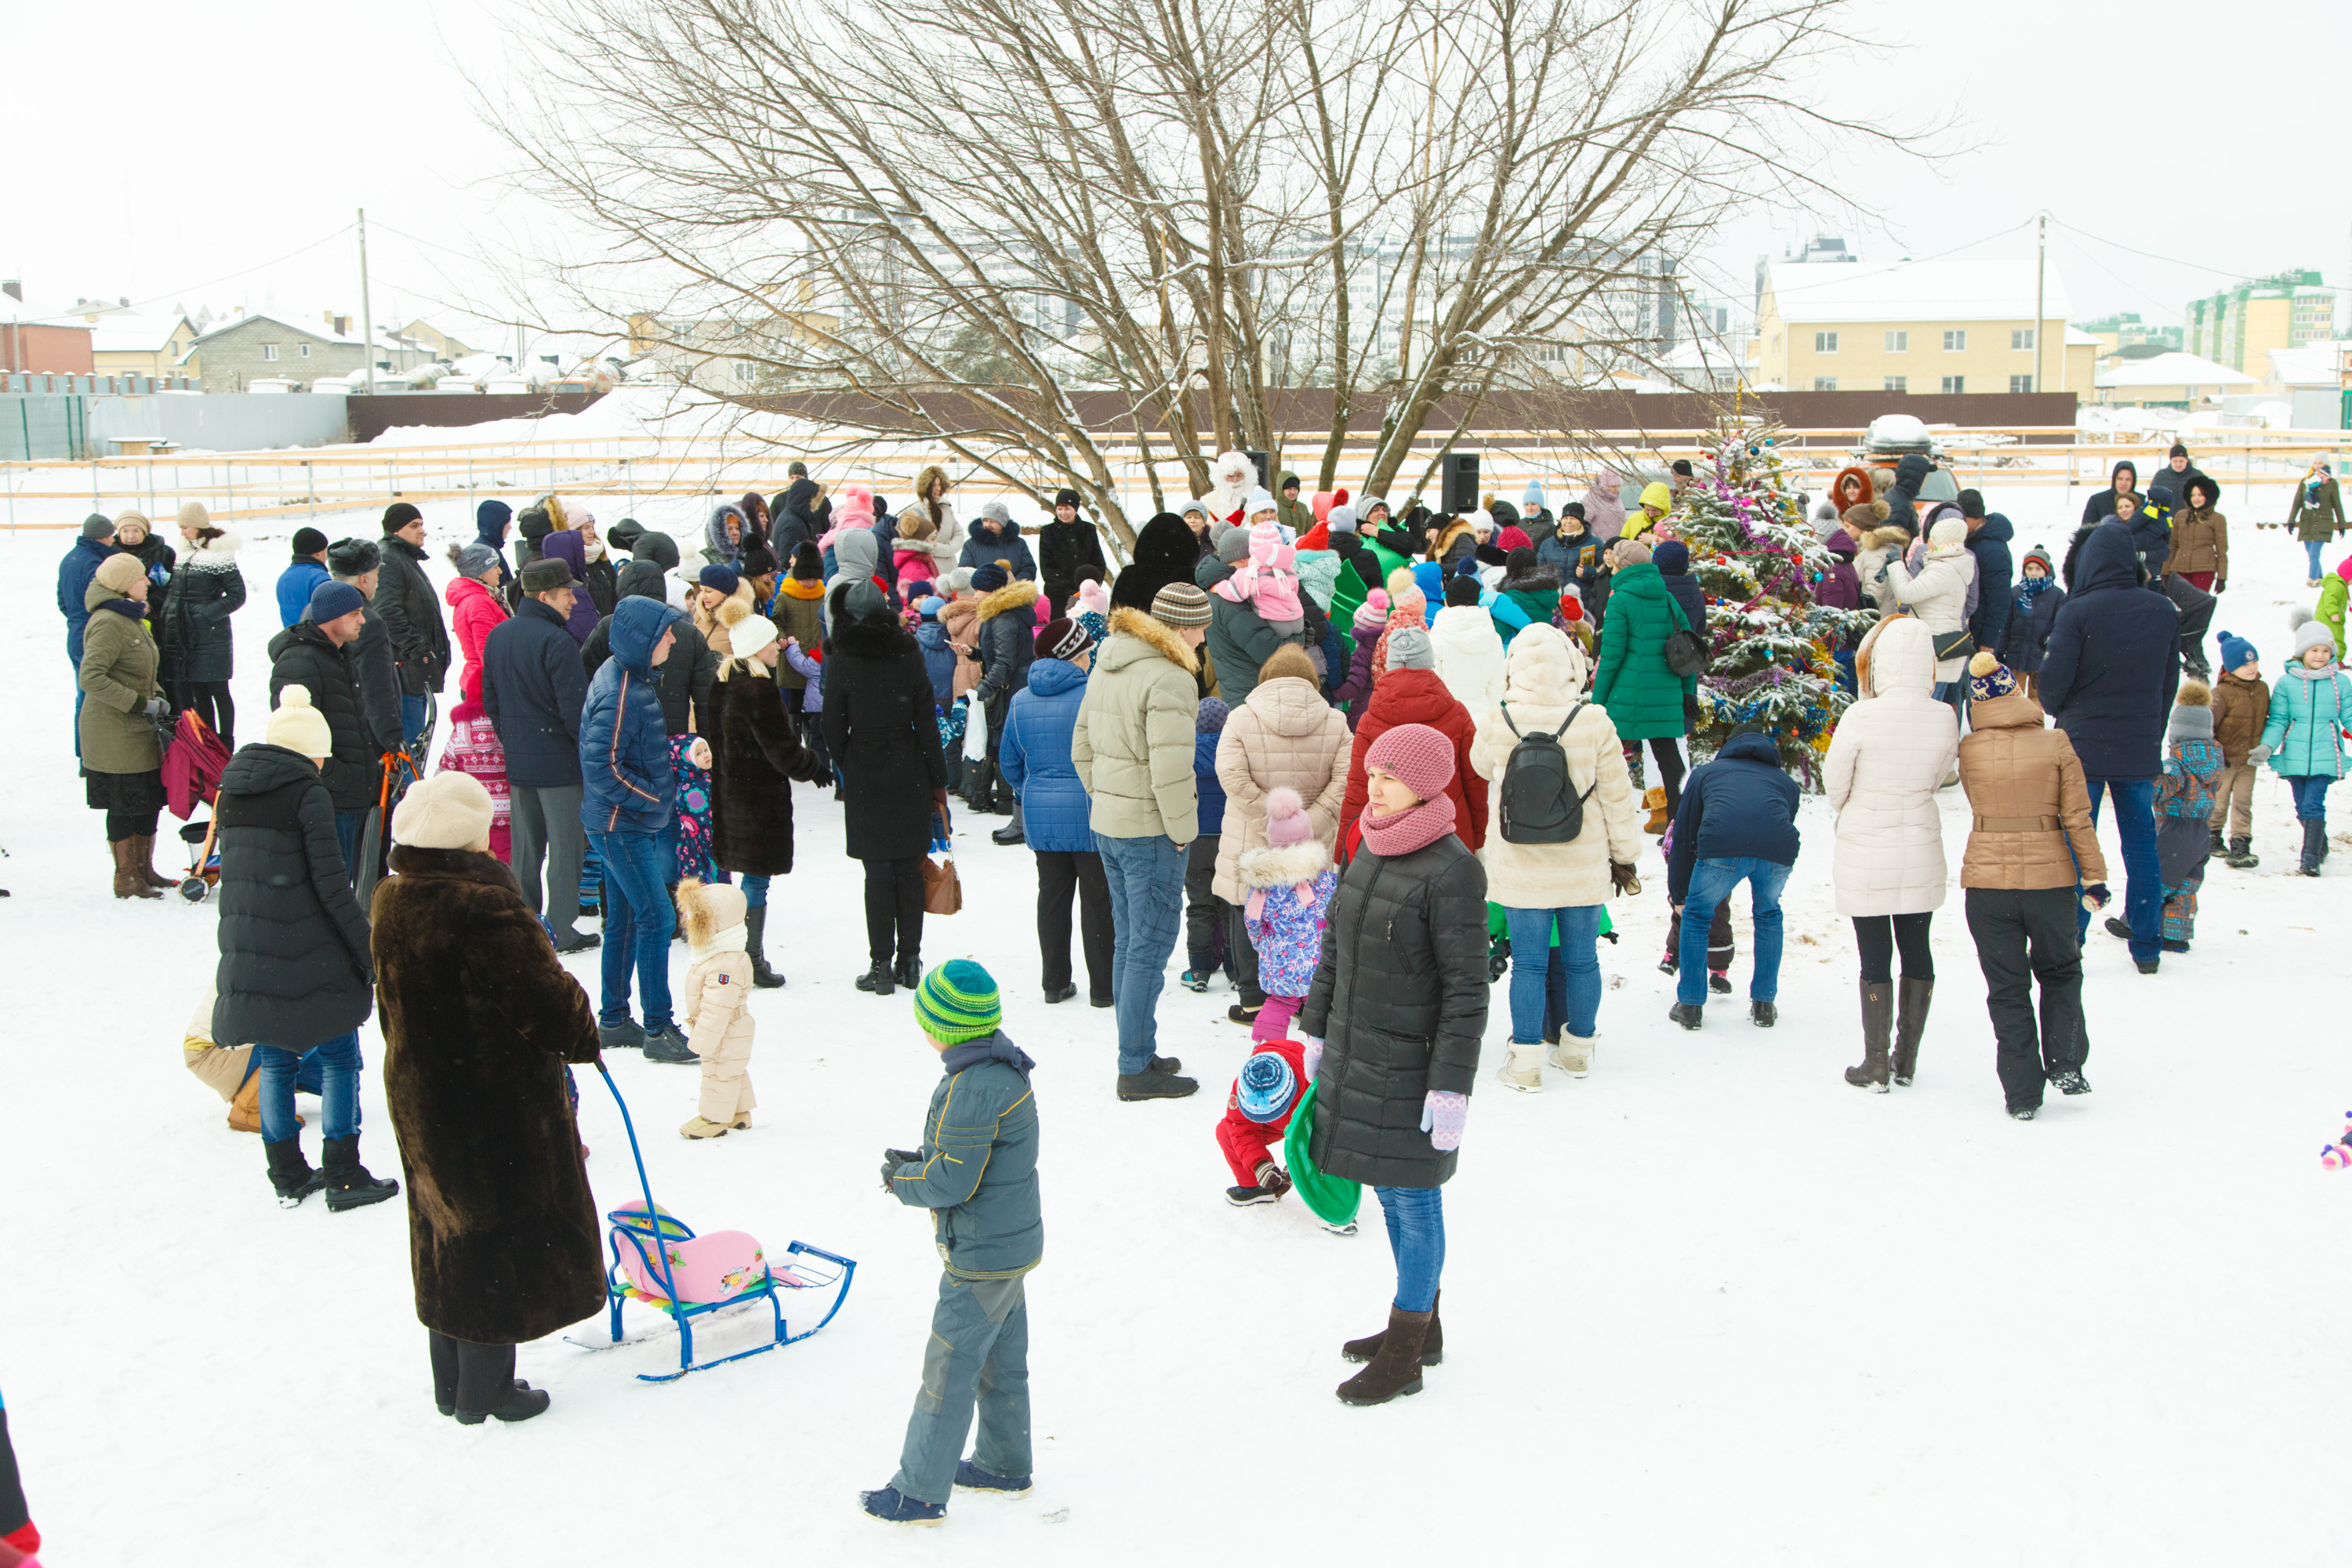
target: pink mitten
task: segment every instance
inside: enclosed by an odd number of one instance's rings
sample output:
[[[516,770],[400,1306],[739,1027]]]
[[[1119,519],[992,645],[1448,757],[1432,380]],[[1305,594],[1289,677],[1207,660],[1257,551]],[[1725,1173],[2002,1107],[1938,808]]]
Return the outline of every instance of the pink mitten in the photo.
[[[1425,1097],[1421,1130],[1429,1134],[1433,1147],[1441,1152],[1458,1150],[1466,1121],[1466,1094],[1430,1090]]]
[[[1302,1054],[1303,1076],[1306,1083],[1312,1084],[1316,1079],[1325,1043],[1322,1038],[1300,1035],[1299,1038],[1304,1047]]]

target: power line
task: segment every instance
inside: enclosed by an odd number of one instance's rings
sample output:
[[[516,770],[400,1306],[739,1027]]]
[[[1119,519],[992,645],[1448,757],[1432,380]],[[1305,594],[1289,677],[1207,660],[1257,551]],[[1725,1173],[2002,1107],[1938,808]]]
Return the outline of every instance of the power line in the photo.
[[[2213,268],[2206,265],[2141,250],[2093,234],[2053,217],[2052,221],[2073,234],[2142,258],[2208,272],[2221,277],[2236,279],[2245,276],[2242,272]]]
[[[133,310],[167,300],[176,300],[189,294],[283,263],[352,232],[352,226],[347,225],[280,257],[202,282],[184,286],[141,300],[128,308]]]

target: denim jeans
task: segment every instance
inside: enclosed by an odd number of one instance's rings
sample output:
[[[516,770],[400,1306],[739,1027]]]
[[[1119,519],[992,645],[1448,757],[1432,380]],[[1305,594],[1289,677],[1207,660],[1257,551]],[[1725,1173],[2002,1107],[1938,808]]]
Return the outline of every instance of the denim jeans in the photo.
[[[2307,578],[2317,579],[2323,577],[2321,556],[2324,541],[2304,541],[2304,544],[2306,553],[2308,566]]]
[[[1564,1016],[1567,1032],[1583,1039],[1593,1036],[1603,986],[1596,949],[1601,905],[1549,909],[1505,908],[1511,943],[1510,1007],[1513,1042],[1526,1045],[1545,1040],[1547,1017],[1555,1014]],[[1559,938],[1557,951],[1551,943],[1555,929]]]
[[[2297,820],[2325,820],[2325,802],[2326,791],[2336,780],[2328,774],[2287,777],[2294,800]]]
[[[360,1129],[359,1073],[363,1066],[356,1030],[320,1044],[307,1054],[319,1064],[324,1138],[333,1139],[357,1135]],[[257,1107],[264,1142],[276,1143],[295,1137],[300,1128],[295,1118],[293,1097],[305,1052],[257,1043],[253,1055],[258,1075]]]
[[[2160,959],[2163,892],[2153,811],[2157,781],[2088,777],[2086,783],[2094,827],[2098,824],[2104,796],[2111,792],[2116,804],[2121,856],[2126,873],[2125,921],[2134,933],[2128,946],[2136,961],[2147,962]],[[2092,914],[2077,904],[2078,937],[2087,935]]]
[[[1783,926],[1780,900],[1792,867],[1757,858],[1701,858],[1695,867],[1683,909],[1677,982],[1677,1002],[1685,1005],[1704,1005],[1707,991],[1706,962],[1709,928],[1717,908],[1744,881],[1749,882],[1752,898],[1754,948],[1750,996],[1757,1001],[1776,1001],[1778,975],[1783,943]]]
[[[741,879],[741,887],[748,909],[764,908],[767,903],[771,878],[767,876],[756,876],[746,873]]]
[[[604,861],[604,923],[601,952],[603,992],[599,1023],[612,1026],[630,1020],[631,971],[635,971],[646,1032],[651,1034],[671,1026],[673,1014],[667,965],[675,920],[666,886],[672,863],[662,855],[662,836],[652,832],[591,832],[587,835]]]
[[[433,700],[428,694],[404,694],[400,698],[401,724],[411,763],[395,781],[395,792],[421,775],[436,723],[432,710]]]
[[[348,877],[355,889],[358,884],[358,872],[362,851],[362,842],[368,812],[340,812],[335,813],[335,831]]]
[[[900,1466],[891,1483],[902,1495],[924,1502],[947,1503],[950,1497],[953,1478],[977,1406],[979,1430],[971,1457],[980,1468],[1002,1477],[1021,1478],[1032,1474],[1032,1442],[1027,1361],[1028,1326],[1024,1278],[970,1280],[943,1273],[923,1361],[921,1382],[903,1442]]]
[[[1096,842],[1109,891],[1114,930],[1111,983],[1118,1039],[1118,1070],[1123,1076],[1146,1072],[1156,1052],[1156,1004],[1164,985],[1164,972],[1181,931],[1186,851],[1164,836],[1122,837],[1097,835]]]
[[[1398,1274],[1398,1284],[1392,1305],[1401,1311],[1423,1312],[1433,1310],[1444,1261],[1445,1240],[1441,1188],[1373,1187],[1380,1203]]]

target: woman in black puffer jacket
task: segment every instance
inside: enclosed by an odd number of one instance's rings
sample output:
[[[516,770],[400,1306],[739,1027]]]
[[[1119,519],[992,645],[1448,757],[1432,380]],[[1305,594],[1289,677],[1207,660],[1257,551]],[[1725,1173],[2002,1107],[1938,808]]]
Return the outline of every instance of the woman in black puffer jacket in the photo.
[[[177,520],[188,549],[174,571],[161,616],[163,655],[177,707],[194,710],[231,751],[235,749],[235,712],[229,688],[234,663],[231,616],[246,603],[247,586],[236,563],[242,539],[233,532],[214,527],[201,503],[188,502],[180,509]]]
[[[1399,1273],[1387,1331],[1342,1347],[1346,1358],[1372,1363],[1338,1390],[1347,1404],[1378,1404],[1421,1387],[1421,1368],[1443,1357],[1436,1294],[1445,1252],[1441,1185],[1452,1176],[1487,1016],[1488,994],[1486,872],[1457,835],[1447,785],[1455,771],[1454,743],[1430,726],[1406,723],[1384,732],[1365,757],[1370,803],[1362,817],[1363,844],[1342,875],[1325,925],[1322,955],[1298,1019],[1318,1100],[1309,1152],[1318,1170],[1371,1185],[1381,1205]]]

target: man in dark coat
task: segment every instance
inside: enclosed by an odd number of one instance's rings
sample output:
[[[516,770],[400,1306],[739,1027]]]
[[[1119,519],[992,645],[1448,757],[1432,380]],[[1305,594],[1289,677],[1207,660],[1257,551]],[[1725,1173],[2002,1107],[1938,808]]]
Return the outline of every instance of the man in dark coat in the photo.
[[[1667,592],[1684,614],[1690,628],[1705,637],[1706,634],[1706,616],[1705,595],[1698,584],[1689,574],[1689,553],[1687,546],[1679,541],[1664,541],[1653,551],[1652,560]]]
[[[1132,559],[1110,585],[1110,602],[1113,606],[1132,608],[1148,614],[1158,591],[1171,583],[1192,583],[1202,553],[1198,538],[1180,515],[1165,511],[1153,517],[1138,534]]]
[[[547,1409],[549,1394],[514,1383],[514,1347],[593,1315],[604,1304],[601,1230],[565,1089],[564,1065],[597,1062],[598,1031],[584,992],[560,965],[508,868],[477,847],[486,842],[493,809],[486,791],[466,774],[445,771],[409,793],[394,821],[393,876],[378,888],[372,943],[384,1047],[383,1083],[409,1187],[410,1249],[417,1319],[426,1327],[437,1409],[465,1423],[524,1420]]]
[[[391,637],[401,685],[402,733],[413,763],[407,776],[415,776],[426,751],[435,723],[433,697],[441,691],[450,663],[451,647],[438,594],[423,570],[425,525],[421,513],[411,504],[398,501],[387,508],[383,521],[382,564],[374,605]]]
[[[515,616],[492,629],[483,647],[482,700],[505,754],[510,796],[511,862],[524,901],[533,914],[542,915],[559,952],[572,952],[597,946],[598,936],[576,930],[581,873],[586,848],[578,732],[587,691],[587,672],[564,625],[578,590],[564,562],[542,559],[523,570],[523,595]],[[541,903],[541,861],[546,867],[545,900]]]
[[[1981,493],[1973,488],[1960,490],[1958,504],[1969,529],[1967,545],[1976,563],[1977,608],[1968,626],[1978,648],[1999,649],[2005,635],[2012,606],[2014,566],[2010,546],[2015,535],[2011,521],[2001,514],[1986,512]]]
[[[718,662],[701,631],[683,614],[673,625],[674,652],[656,670],[657,690],[667,732],[672,735],[698,732],[698,714],[707,708]],[[679,558],[675,542],[667,534],[650,531],[640,533],[633,542],[633,560],[617,574],[621,600],[641,597],[667,605],[667,574],[677,568]],[[593,679],[610,656],[611,616],[603,619],[579,650],[585,674]]]
[[[921,981],[920,949],[924,910],[922,865],[932,841],[932,816],[947,817],[946,774],[928,671],[913,635],[888,611],[879,587],[858,581],[835,586],[835,620],[825,650],[822,725],[826,748],[845,783],[845,846],[848,857],[863,861],[870,969],[855,982],[857,988],[882,996]]]
[[[2100,524],[2082,545],[2073,590],[2055,620],[2037,684],[2039,700],[2071,742],[2084,769],[2095,823],[2105,794],[2115,795],[2126,881],[2125,918],[2136,963],[2143,973],[2156,973],[2160,960],[2162,889],[2153,813],[2157,781],[2163,770],[2163,742],[2179,677],[2178,614],[2166,595],[2151,589],[2131,527],[2118,519]],[[2089,911],[2078,916],[2078,928],[2087,932]]]
[[[1018,523],[1013,520],[1003,501],[992,500],[983,503],[968,533],[957,564],[961,567],[974,569],[1002,559],[1012,578],[1034,581],[1040,574]]]
[[[76,676],[76,756],[79,755],[79,720],[84,695],[79,686],[79,672],[82,656],[84,632],[90,612],[85,605],[86,594],[99,564],[108,556],[117,552],[110,542],[115,531],[112,521],[95,511],[84,520],[79,538],[59,563],[56,601],[67,622],[67,650]]]
[[[369,737],[349,651],[363,628],[365,603],[358,589],[344,582],[329,582],[315,589],[306,618],[281,631],[268,646],[272,663],[269,690],[274,710],[287,686],[299,684],[308,689],[310,704],[326,722],[331,742],[317,772],[334,809],[334,828],[350,878],[357,880],[361,837],[367,814],[379,801],[382,755]]]
[[[1668,896],[1681,921],[1677,999],[1669,1017],[1687,1029],[1700,1028],[1706,994],[1709,931],[1717,908],[1745,880],[1751,886],[1755,942],[1750,1008],[1753,1023],[1769,1027],[1777,1021],[1777,986],[1784,931],[1780,900],[1801,847],[1795,820],[1801,792],[1785,772],[1774,737],[1758,725],[1738,726],[1713,761],[1692,773],[1684,786],[1673,824],[1674,846],[1669,863]]]
[[[381,548],[374,541],[350,538],[334,542],[326,552],[331,580],[348,584],[359,592],[365,602],[363,630],[349,649],[352,668],[361,693],[362,710],[369,741],[378,756],[399,750],[403,740],[399,678],[389,631],[373,605],[381,574]],[[297,620],[308,617],[307,602]]]
[[[788,469],[790,483],[773,506],[769,543],[779,561],[789,561],[799,542],[815,541],[825,531],[816,523],[815,510],[819,498],[819,487],[810,479],[805,464],[795,460]]]
[[[583,825],[603,864],[604,929],[599,1037],[605,1048],[643,1046],[649,1060],[684,1062],[697,1059],[675,1025],[667,971],[667,951],[676,922],[667,886],[676,880],[675,858],[668,842],[677,788],[667,731],[655,687],[655,669],[674,656],[675,629],[688,618],[664,603],[631,596],[617,605],[609,628],[612,657],[592,679],[579,728]],[[630,1017],[633,968],[645,1013],[642,1029]]]
[[[512,509],[505,502],[491,497],[479,502],[476,510],[477,540],[499,556],[499,578],[495,590],[511,612],[512,603],[518,593],[515,576],[507,561],[504,546],[512,518]]]
[[[1079,496],[1076,489],[1063,489],[1055,497],[1055,520],[1040,531],[1037,552],[1040,573],[1051,616],[1062,616],[1077,586],[1079,568],[1094,565],[1099,576],[1107,579],[1110,575],[1095,523],[1078,518]]]
[[[282,1205],[291,1207],[322,1186],[334,1211],[381,1201],[396,1193],[397,1184],[375,1180],[358,1161],[360,1026],[369,1016],[372,973],[367,922],[353,896],[339,839],[339,812],[320,770],[336,742],[324,710],[291,693],[268,717],[265,742],[240,749],[223,772],[216,807],[220,878],[214,1038],[253,1043],[259,1119],[270,1180]],[[301,1152],[292,1096],[300,1056],[312,1050],[321,1073],[322,1170],[314,1173]],[[315,591],[331,610],[338,594],[357,596],[348,586],[328,584]],[[331,679],[333,659],[323,659],[310,673]],[[306,621],[280,635],[281,639],[315,626]]]

